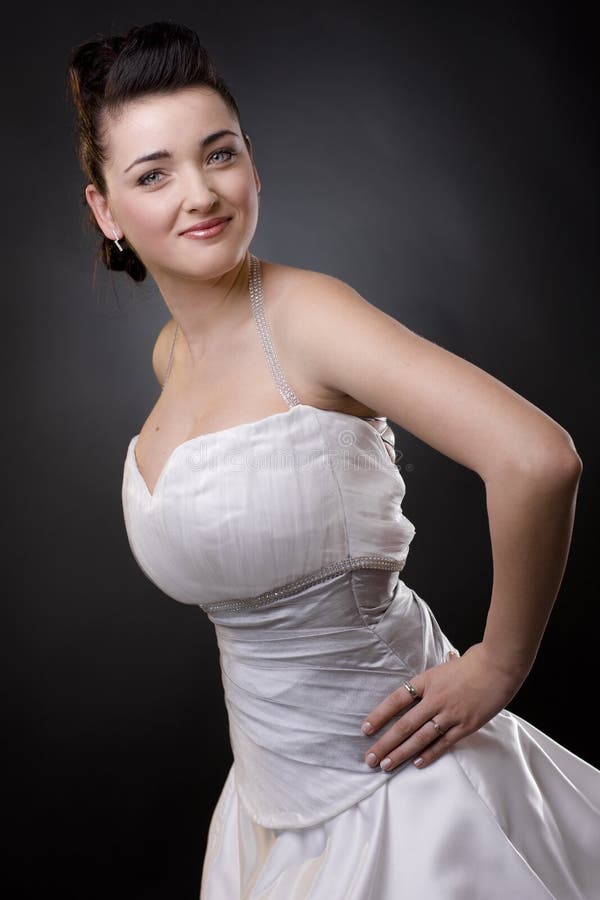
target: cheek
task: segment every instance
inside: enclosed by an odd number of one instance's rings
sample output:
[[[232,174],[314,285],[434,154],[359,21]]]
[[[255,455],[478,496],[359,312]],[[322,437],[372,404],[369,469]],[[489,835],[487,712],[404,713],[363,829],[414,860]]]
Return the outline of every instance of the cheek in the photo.
[[[158,192],[145,194],[141,192],[139,196],[121,205],[121,210],[125,219],[129,224],[129,230],[138,235],[150,236],[154,233],[164,232],[165,225],[169,219],[171,206],[168,202],[166,194],[162,198],[158,196]]]
[[[227,192],[232,201],[241,204],[254,202],[256,195],[256,187],[252,171],[249,167],[248,169],[238,169],[235,173],[231,172],[232,178]]]

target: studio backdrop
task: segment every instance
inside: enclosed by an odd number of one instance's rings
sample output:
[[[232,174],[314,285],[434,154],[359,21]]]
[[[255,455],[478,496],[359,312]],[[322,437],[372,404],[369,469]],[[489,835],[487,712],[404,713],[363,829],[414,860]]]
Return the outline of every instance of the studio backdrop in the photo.
[[[139,285],[95,263],[100,237],[87,225],[73,116],[64,75],[69,49],[99,33],[122,32],[135,25],[170,17],[195,29],[238,101],[262,183],[259,222],[250,250],[261,258],[337,276],[406,326],[486,370],[547,413],[570,433],[583,463],[572,546],[557,602],[532,673],[509,707],[594,766],[600,763],[594,732],[598,614],[595,563],[597,559],[597,139],[591,89],[592,28],[582,10],[532,4],[390,3],[248,4],[142,3],[127,0],[115,5],[10,9],[3,55],[4,363],[10,394],[3,482],[9,497],[6,599],[17,630],[5,692],[14,721],[8,740],[17,743],[15,797],[27,863],[20,871],[22,897],[56,889],[65,898],[195,899],[209,820],[232,760],[213,628],[205,615],[162,594],[139,570],[128,545],[120,503],[125,450],[159,397],[150,354],[168,312],[151,278]],[[483,481],[474,473],[443,456],[393,423],[399,469],[407,487],[403,510],[417,530],[402,577],[431,607],[445,632],[461,651],[482,637],[493,574]]]

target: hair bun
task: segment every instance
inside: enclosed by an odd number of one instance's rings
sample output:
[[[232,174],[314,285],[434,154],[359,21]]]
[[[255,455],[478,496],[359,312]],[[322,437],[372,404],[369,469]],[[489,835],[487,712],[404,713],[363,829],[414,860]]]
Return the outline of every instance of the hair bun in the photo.
[[[147,272],[146,268],[133,249],[128,246],[124,237],[118,239],[124,249],[119,250],[114,241],[103,235],[104,240],[102,246],[103,262],[106,268],[110,270],[126,272],[134,281],[139,282],[145,280]]]

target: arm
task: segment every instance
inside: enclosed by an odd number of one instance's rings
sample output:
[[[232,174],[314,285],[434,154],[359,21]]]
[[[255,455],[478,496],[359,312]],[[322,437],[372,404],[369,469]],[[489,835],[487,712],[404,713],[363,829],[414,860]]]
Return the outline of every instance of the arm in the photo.
[[[368,735],[376,732],[394,715],[403,710],[408,710],[398,722],[381,734],[365,753],[365,761],[372,766],[381,765],[387,772],[415,755],[415,765],[423,767],[435,761],[462,738],[477,730],[508,704],[523,683],[533,663],[563,576],[571,538],[577,489],[581,470],[579,458],[557,452],[553,462],[529,469],[522,464],[500,468],[486,479],[486,496],[493,557],[493,587],[483,640],[467,649],[460,659],[453,658],[412,678],[410,682],[420,698],[416,704],[402,685],[364,718],[373,727],[362,728]],[[440,726],[442,734],[433,729],[432,719]]]
[[[374,307],[343,282],[317,273],[309,273],[315,290],[305,291],[301,302],[286,313],[286,344],[296,340],[304,363],[315,371],[322,384],[343,391],[386,416],[450,458],[476,472],[485,483],[494,572],[492,595],[483,640],[464,654],[411,679],[421,699],[416,705],[402,685],[367,716],[375,731],[404,707],[413,707],[369,749],[380,759],[388,754],[395,765],[421,750],[425,764],[443,753],[454,742],[484,724],[514,696],[531,668],[563,575],[569,549],[577,489],[582,465],[569,434],[545,413],[480,368],[412,332],[396,320]],[[446,733],[437,740],[429,721],[434,716]]]
[[[487,508],[493,556],[493,585],[483,642],[499,666],[514,674],[519,687],[532,665],[562,580],[570,546],[578,485],[582,467],[579,456],[557,453],[554,460],[538,468],[529,469],[523,466],[500,470],[486,481]]]

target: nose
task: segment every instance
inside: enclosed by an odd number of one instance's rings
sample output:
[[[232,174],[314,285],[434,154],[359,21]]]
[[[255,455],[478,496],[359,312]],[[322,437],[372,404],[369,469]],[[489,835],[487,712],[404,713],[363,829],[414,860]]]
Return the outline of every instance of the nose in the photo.
[[[218,192],[212,182],[210,175],[193,165],[181,178],[181,189],[185,207],[189,210],[210,210],[218,200]]]

